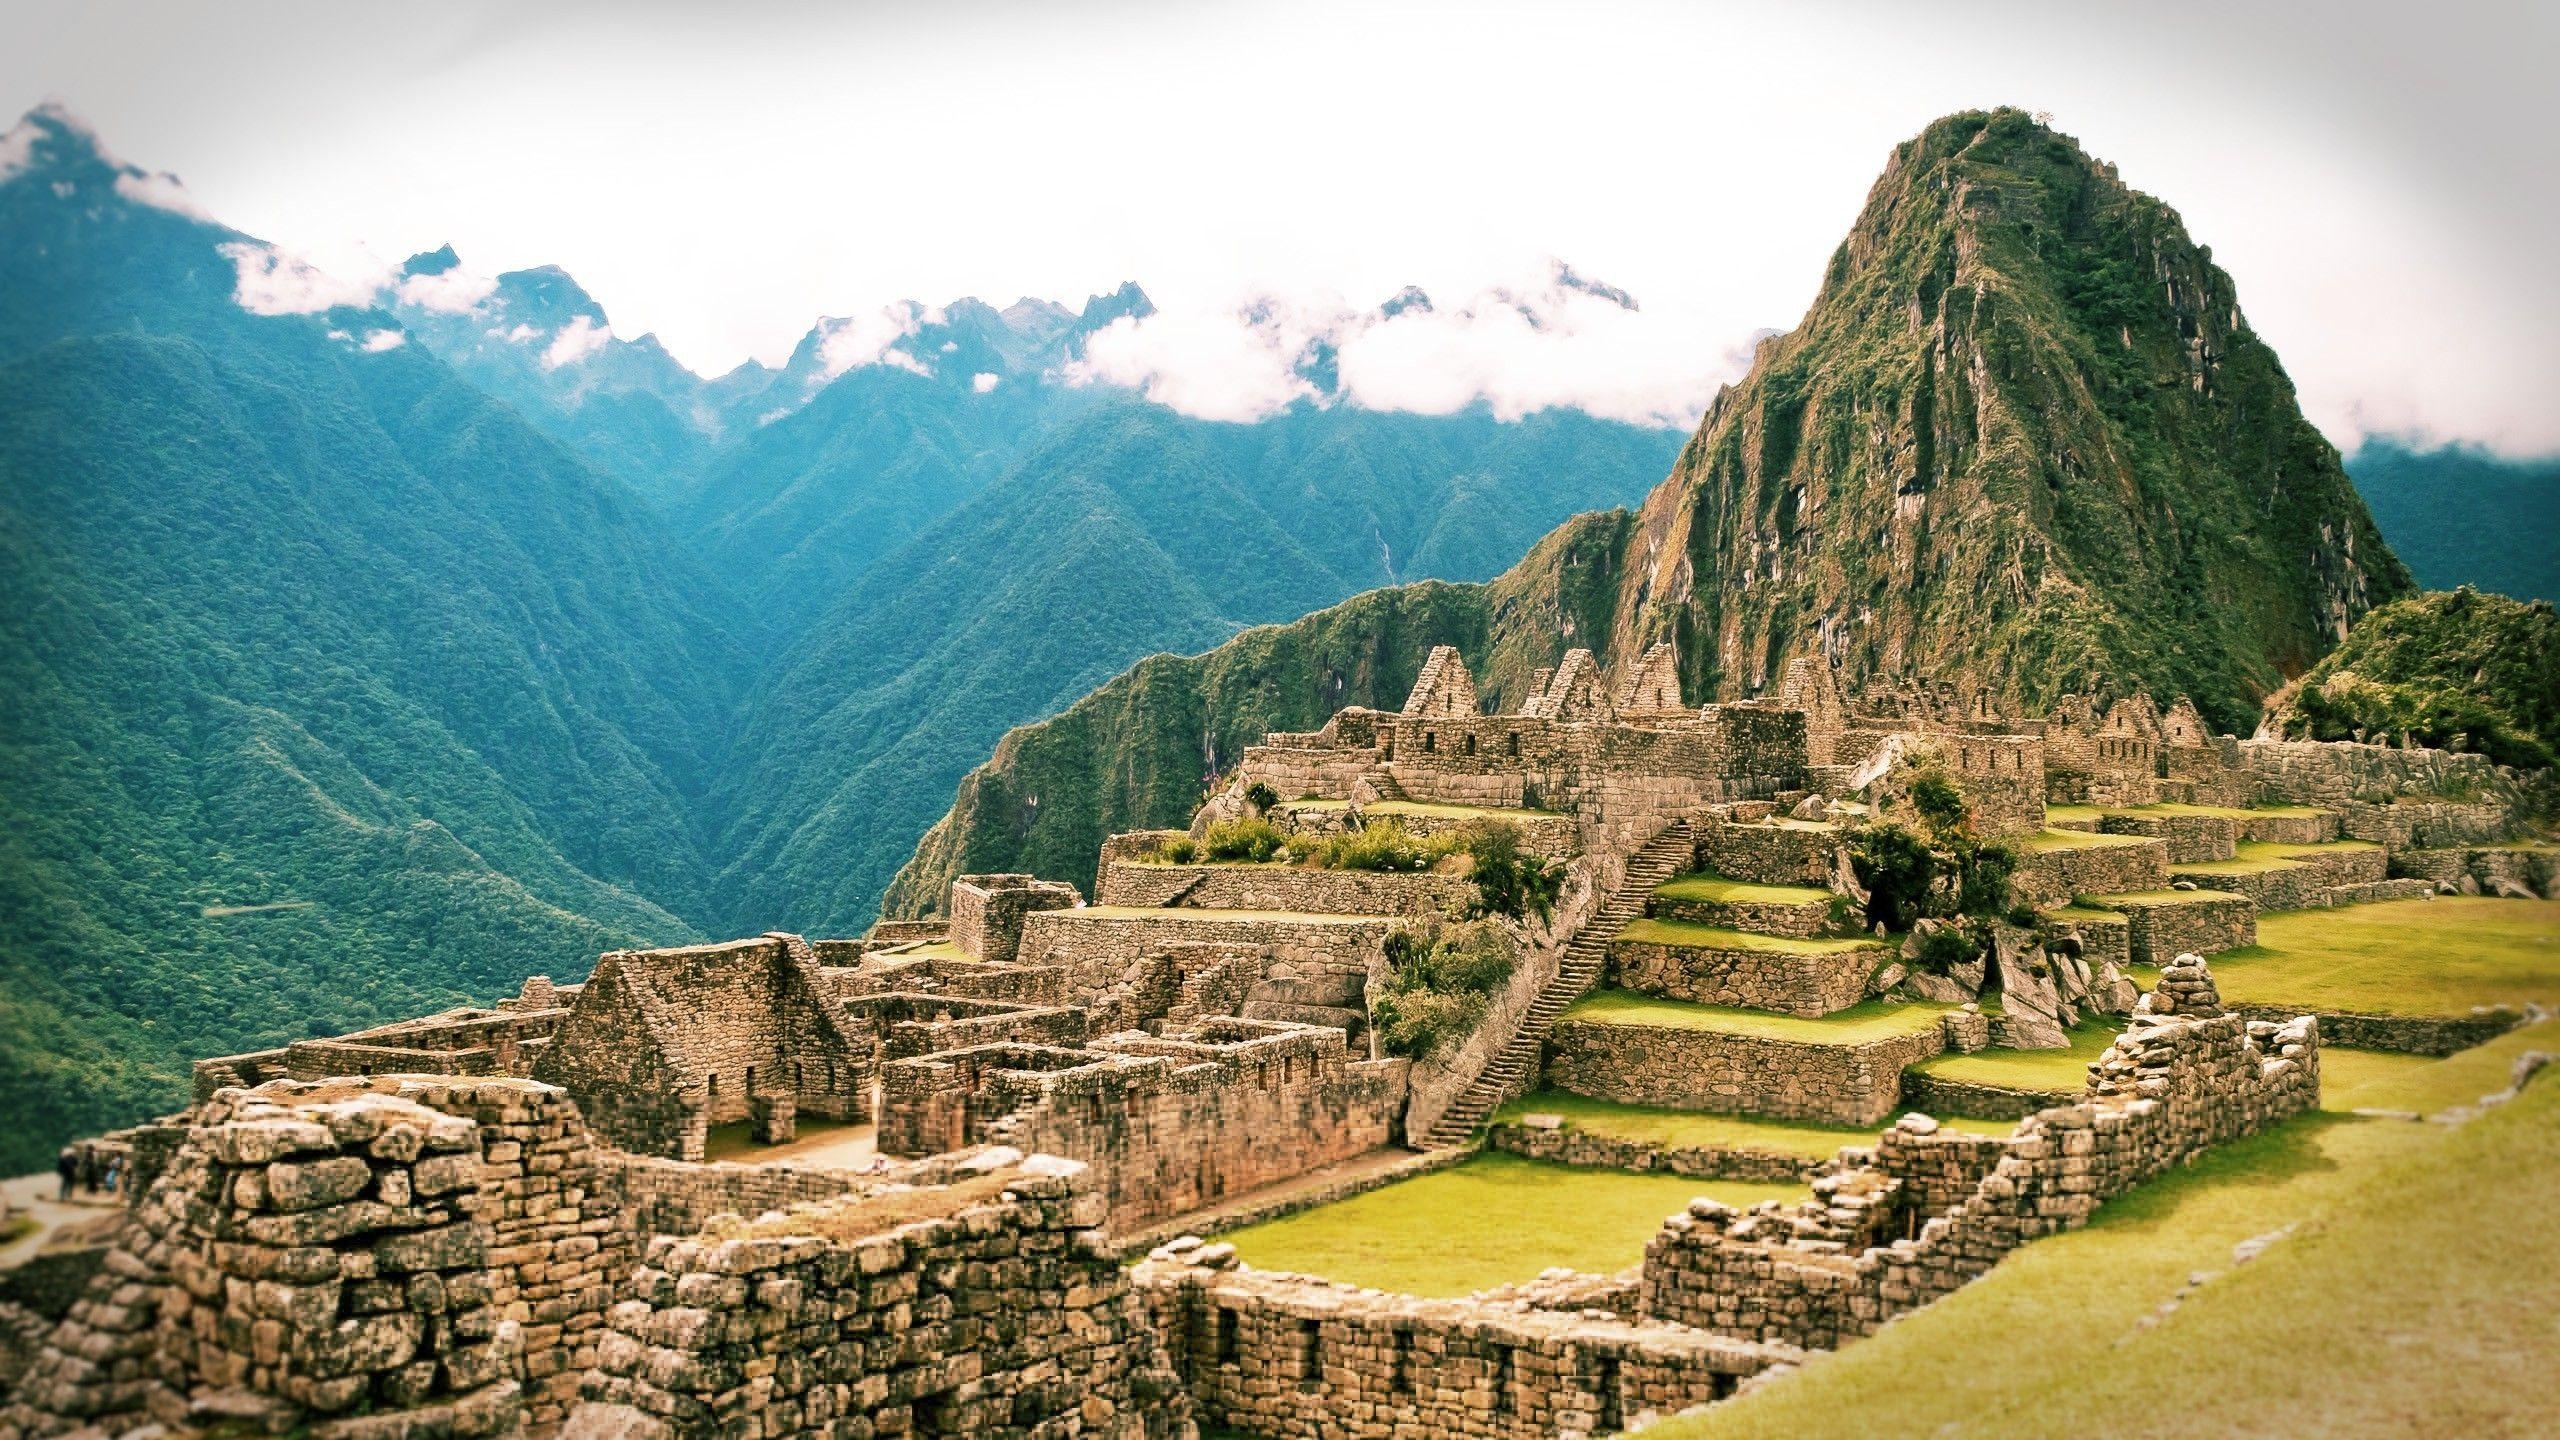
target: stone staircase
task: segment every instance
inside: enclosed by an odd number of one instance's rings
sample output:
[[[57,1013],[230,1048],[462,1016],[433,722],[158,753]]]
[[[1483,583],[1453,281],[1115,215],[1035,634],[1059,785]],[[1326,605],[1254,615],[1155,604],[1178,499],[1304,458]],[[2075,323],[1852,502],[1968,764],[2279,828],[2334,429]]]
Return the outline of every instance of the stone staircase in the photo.
[[[1425,1139],[1433,1146],[1455,1145],[1465,1140],[1537,1069],[1543,1045],[1556,1019],[1601,978],[1609,944],[1626,925],[1645,914],[1655,888],[1694,864],[1695,837],[1687,822],[1675,821],[1629,858],[1622,883],[1593,913],[1565,948],[1556,975],[1529,1008],[1506,1046],[1436,1122]]]

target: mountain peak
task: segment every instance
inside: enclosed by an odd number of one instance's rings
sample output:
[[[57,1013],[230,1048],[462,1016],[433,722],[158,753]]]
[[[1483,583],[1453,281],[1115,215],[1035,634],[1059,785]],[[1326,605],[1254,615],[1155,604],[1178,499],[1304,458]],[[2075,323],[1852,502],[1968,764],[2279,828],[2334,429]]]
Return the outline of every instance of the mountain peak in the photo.
[[[403,277],[440,275],[459,268],[461,261],[449,242],[435,250],[414,254],[403,263],[399,272]]]

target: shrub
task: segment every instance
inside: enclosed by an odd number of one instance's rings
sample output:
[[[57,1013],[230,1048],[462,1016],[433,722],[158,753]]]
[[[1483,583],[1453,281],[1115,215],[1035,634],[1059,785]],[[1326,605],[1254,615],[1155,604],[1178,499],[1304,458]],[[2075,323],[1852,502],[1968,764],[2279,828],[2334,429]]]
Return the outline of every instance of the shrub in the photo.
[[[1462,827],[1455,836],[1456,847],[1471,858],[1470,876],[1479,891],[1474,913],[1518,919],[1533,912],[1542,920],[1551,915],[1565,875],[1562,867],[1522,851],[1518,829],[1507,823],[1475,820]]]
[[[2018,860],[2007,847],[1977,838],[1960,788],[1942,771],[1930,766],[1913,777],[1908,794],[1922,825],[1917,829],[1889,822],[1867,825],[1850,838],[1852,871],[1869,894],[1866,921],[1898,931],[1910,929],[1920,918],[1993,917],[2009,909],[2008,888]]]
[[[1381,822],[1320,839],[1309,850],[1309,860],[1316,868],[1407,872],[1425,869],[1453,850],[1445,836],[1427,840],[1412,835],[1392,822]]]
[[[1478,1026],[1493,997],[1509,980],[1516,963],[1515,943],[1507,930],[1488,920],[1443,927],[1435,933],[1392,932],[1385,945],[1390,974],[1370,1003],[1382,1047],[1390,1054],[1419,1059],[1461,1043]]]
[[[1202,847],[1205,858],[1211,861],[1268,861],[1283,847],[1287,837],[1275,826],[1258,816],[1215,822],[1207,828]]]
[[[1914,956],[1914,963],[1924,970],[1943,975],[1957,965],[1967,962],[1981,953],[1981,947],[1969,938],[1963,930],[1952,926],[1933,930],[1921,937]]]
[[[1158,853],[1166,861],[1177,864],[1192,864],[1198,855],[1198,846],[1189,836],[1183,836],[1167,840],[1160,845]]]
[[[1279,798],[1277,794],[1267,783],[1256,781],[1245,790],[1243,799],[1258,813],[1266,812],[1278,803]]]

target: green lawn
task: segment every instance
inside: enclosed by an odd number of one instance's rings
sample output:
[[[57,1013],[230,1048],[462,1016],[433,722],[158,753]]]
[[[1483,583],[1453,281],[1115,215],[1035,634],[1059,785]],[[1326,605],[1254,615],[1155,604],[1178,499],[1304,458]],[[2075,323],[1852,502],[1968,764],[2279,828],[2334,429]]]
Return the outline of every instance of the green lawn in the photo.
[[[1627,924],[1617,939],[1668,946],[1754,951],[1805,956],[1826,956],[1859,951],[1880,951],[1883,947],[1877,940],[1861,938],[1805,939],[1752,933],[1673,920],[1642,918]]]
[[[1552,1165],[1504,1154],[1485,1154],[1456,1166],[1226,1235],[1248,1264],[1421,1296],[1454,1297],[1497,1285],[1533,1279],[1541,1270],[1558,1265],[1595,1273],[1613,1273],[1641,1262],[1644,1245],[1666,1218],[1703,1194],[1737,1206],[1810,1197],[1804,1186],[1713,1181]]]
[[[2560,902],[2479,897],[2439,897],[2265,914],[2258,918],[2258,944],[2212,957],[2213,969],[2223,997],[2232,1003],[2365,1013],[2460,1016],[2482,1005],[2560,1004]]]
[[[2172,874],[2182,876],[2204,876],[2222,874],[2262,873],[2292,867],[2305,857],[2356,850],[2377,850],[2381,847],[2370,842],[2348,840],[2313,845],[2270,842],[2240,842],[2235,849],[2235,858],[2224,861],[2184,862],[2171,866]]]
[[[1466,806],[1399,800],[1374,802],[1361,808],[1364,815],[1392,817],[1399,815],[1454,819],[1487,818],[1548,818],[1560,813],[1540,809]],[[1284,803],[1280,808],[1290,810],[1333,810],[1346,808],[1349,802],[1342,800],[1301,800]]]
[[[2560,1076],[2545,1076],[2516,1101],[2459,1128],[2321,1113],[2217,1150],[2107,1205],[2089,1228],[2029,1244],[1961,1292],[1695,1419],[1668,1421],[1650,1433],[1673,1440],[1851,1440],[1881,1434],[2029,1440],[2068,1434],[2155,1440],[2194,1436],[2515,1437],[2560,1434],[2560,1389],[2550,1382],[2560,1331],[2552,1277],[2560,1275],[2560,1206],[2526,1199],[2560,1194]],[[2370,1084],[2359,1093],[2380,1108],[2438,1108],[2415,1102],[2442,1092],[2470,1098],[2504,1086],[2509,1058],[2490,1046]],[[2246,1265],[2234,1263],[2235,1245],[2296,1227]]]
[[[2400,1084],[2438,1064],[2435,1058],[2386,1052],[2355,1050],[2324,1045],[2320,1054],[2323,1108],[2338,1111],[2352,1111],[2368,1104],[2359,1095],[2369,1088]]]
[[[2151,845],[2161,843],[2155,838],[2055,829],[2048,828],[2017,842],[2017,847],[2029,853],[2040,853],[2063,850]]]
[[[2099,807],[2087,805],[2057,805],[2047,804],[2044,812],[2048,821],[2068,820],[2078,822],[2094,822],[2100,820],[2105,812]]]
[[[2068,1049],[2042,1050],[1991,1049],[1971,1054],[1948,1053],[1919,1063],[1912,1069],[1949,1081],[2031,1092],[2079,1092],[2088,1081],[2087,1069],[2108,1047],[2124,1026],[2114,1019],[2100,1019],[2075,1028]]]
[[[2186,891],[2162,890],[2097,894],[2081,898],[2098,907],[2112,909],[2125,904],[2153,905],[2199,903],[2243,898],[2230,893],[2204,889]]]
[[[1926,1003],[1894,1004],[1878,998],[1816,1020],[1765,1012],[1660,999],[1619,990],[1600,990],[1577,1002],[1562,1018],[1605,1023],[1708,1030],[1809,1043],[1852,1044],[1919,1032],[1939,1026],[1941,1015],[1953,1007]]]
[[[1810,887],[1772,885],[1738,881],[1701,872],[1678,876],[1653,889],[1654,896],[1671,900],[1725,903],[1754,903],[1787,905],[1826,904],[1832,897],[1830,892]]]
[[[2106,808],[2104,814],[2136,816],[2210,816],[2237,819],[2260,817],[2308,818],[2328,813],[2318,807],[2287,805],[2246,808],[2173,802],[2162,802],[2154,805]]]
[[[1882,1127],[1834,1127],[1633,1105],[1548,1090],[1509,1102],[1495,1116],[1496,1123],[1514,1123],[1529,1113],[1560,1115],[1568,1129],[1621,1138],[1667,1148],[1749,1149],[1827,1159],[1843,1146],[1871,1143]],[[1939,1117],[1942,1125],[1971,1133],[2006,1134],[2015,1128],[2016,1121]]]

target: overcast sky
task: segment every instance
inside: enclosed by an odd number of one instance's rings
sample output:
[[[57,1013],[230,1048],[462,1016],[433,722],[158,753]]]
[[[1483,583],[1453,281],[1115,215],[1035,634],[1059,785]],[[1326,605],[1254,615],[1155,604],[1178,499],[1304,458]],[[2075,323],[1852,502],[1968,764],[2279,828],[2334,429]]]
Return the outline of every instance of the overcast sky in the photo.
[[[2560,452],[2559,130],[2547,108],[2560,30],[2550,5],[2189,4],[1387,5],[935,2],[929,6],[5,3],[0,37],[0,105],[59,98],[126,160],[178,173],[197,202],[232,225],[339,268],[452,242],[477,272],[557,262],[594,292],[623,336],[651,331],[697,370],[783,355],[817,315],[866,315],[897,299],[1081,297],[1135,278],[1171,313],[1157,366],[1197,366],[1204,411],[1244,380],[1217,323],[1254,295],[1319,314],[1419,283],[1447,305],[1496,285],[1531,286],[1555,257],[1636,295],[1641,326],[1595,322],[1535,347],[1451,342],[1375,359],[1415,370],[1377,394],[1419,394],[1454,370],[1524,393],[1637,412],[1696,413],[1760,329],[1792,326],[1892,146],[1946,111],[2006,103],[2044,111],[2137,186],[2167,199],[2236,278],[2250,319],[2280,350],[2312,415],[2342,446],[2373,430],[2480,442],[2511,453]]]

